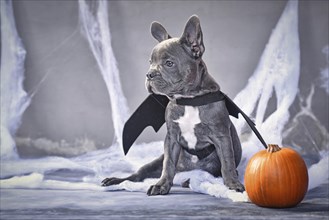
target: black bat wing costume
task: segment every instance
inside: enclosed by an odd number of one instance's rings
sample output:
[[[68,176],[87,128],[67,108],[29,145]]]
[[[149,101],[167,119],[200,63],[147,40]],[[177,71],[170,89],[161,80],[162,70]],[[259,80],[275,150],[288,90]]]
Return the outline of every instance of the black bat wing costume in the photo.
[[[154,94],[150,94],[144,101],[136,110],[132,115],[127,121],[124,126],[123,133],[123,146],[125,155],[127,154],[130,148],[138,137],[147,126],[152,126],[156,133],[165,122],[165,109],[169,102],[169,100],[166,96]],[[177,105],[199,106],[219,101],[225,101],[226,106],[229,114],[237,118],[239,113],[243,116],[247,123],[264,146],[267,149],[267,145],[266,143],[256,128],[255,124],[234,102],[226,95],[220,91],[216,91],[218,92],[210,93],[192,98],[184,98],[176,100]]]

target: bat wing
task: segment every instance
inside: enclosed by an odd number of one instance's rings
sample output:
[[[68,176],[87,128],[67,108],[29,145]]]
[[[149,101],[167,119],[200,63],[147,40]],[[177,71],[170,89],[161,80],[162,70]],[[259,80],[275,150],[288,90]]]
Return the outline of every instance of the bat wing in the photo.
[[[131,146],[147,126],[152,126],[156,133],[160,129],[165,122],[165,109],[168,104],[169,100],[166,96],[154,94],[150,94],[144,101],[137,109],[127,121],[124,126],[123,133],[123,146],[125,155],[127,154]],[[247,123],[264,146],[267,149],[267,145],[266,143],[256,128],[255,124],[226,94],[222,93],[218,96],[222,96],[217,99],[222,100],[223,95],[225,102],[227,108],[230,115],[237,118],[240,113],[243,116]]]
[[[161,95],[151,94],[144,101],[137,109],[127,121],[124,126],[123,131],[123,146],[125,155],[127,154],[130,148],[137,138],[142,132],[146,127],[151,126],[157,132],[165,122],[165,110],[169,100],[166,96]]]
[[[266,148],[267,148],[267,144],[266,143],[259,132],[256,128],[256,126],[254,122],[238,107],[228,96],[224,94],[225,98],[225,102],[227,110],[228,110],[229,114],[237,118],[239,113],[243,116],[247,123],[250,127],[257,137],[261,142],[264,146]]]

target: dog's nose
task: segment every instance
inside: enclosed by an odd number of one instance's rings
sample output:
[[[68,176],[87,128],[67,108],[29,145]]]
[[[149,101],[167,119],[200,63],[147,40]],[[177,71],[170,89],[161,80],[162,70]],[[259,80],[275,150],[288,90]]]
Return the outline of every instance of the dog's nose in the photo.
[[[151,71],[146,74],[146,75],[148,79],[151,79],[155,77],[156,76],[156,72],[155,71]]]

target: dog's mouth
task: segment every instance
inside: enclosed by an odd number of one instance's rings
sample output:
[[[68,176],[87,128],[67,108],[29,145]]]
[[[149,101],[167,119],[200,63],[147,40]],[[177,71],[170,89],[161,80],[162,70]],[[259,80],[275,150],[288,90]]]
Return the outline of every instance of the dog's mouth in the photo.
[[[145,84],[145,86],[148,92],[152,94],[154,93],[152,89],[151,82],[149,79],[146,79]]]
[[[152,94],[162,95],[166,96],[170,99],[175,99],[185,97],[189,97],[190,99],[190,96],[183,95],[184,92],[183,82],[182,80],[177,81],[177,83],[173,84],[171,84],[161,78],[154,78],[152,79],[146,78],[145,85],[146,88],[149,93]]]
[[[168,96],[166,92],[166,88],[168,87],[167,83],[163,81],[146,79],[145,84],[145,86],[148,92],[152,94],[155,94]]]
[[[146,84],[146,88],[149,93],[153,94],[154,93],[152,89],[152,87],[148,81],[147,79]]]

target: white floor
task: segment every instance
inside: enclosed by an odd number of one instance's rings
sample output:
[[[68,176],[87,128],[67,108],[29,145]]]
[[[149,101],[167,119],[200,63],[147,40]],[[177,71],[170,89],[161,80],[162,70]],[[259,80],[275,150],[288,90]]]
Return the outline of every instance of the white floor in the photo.
[[[231,200],[216,198],[208,195],[200,194],[193,192],[189,189],[174,186],[170,194],[165,196],[148,197],[145,193],[139,192],[118,191],[102,192],[83,190],[57,190],[13,189],[1,189],[1,206],[0,219],[110,219],[266,219],[328,219],[329,215],[329,202],[328,183],[309,191],[302,203],[296,207],[287,209],[271,209],[258,207],[251,203],[232,202]]]

